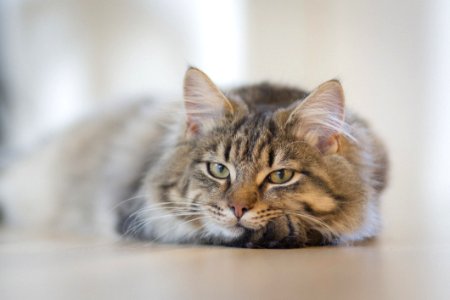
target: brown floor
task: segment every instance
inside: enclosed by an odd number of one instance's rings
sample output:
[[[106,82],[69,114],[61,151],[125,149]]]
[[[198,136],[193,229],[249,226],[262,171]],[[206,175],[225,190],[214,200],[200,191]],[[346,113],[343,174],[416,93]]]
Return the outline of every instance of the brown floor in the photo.
[[[102,242],[61,237],[0,232],[0,299],[191,299],[450,299],[450,241],[447,227],[438,235],[427,235],[424,240],[407,228],[407,223],[403,222],[407,230],[387,228],[378,240],[366,242],[362,245],[349,247],[333,247],[287,250],[256,250],[210,247],[166,246]],[[425,233],[417,231],[418,235]]]

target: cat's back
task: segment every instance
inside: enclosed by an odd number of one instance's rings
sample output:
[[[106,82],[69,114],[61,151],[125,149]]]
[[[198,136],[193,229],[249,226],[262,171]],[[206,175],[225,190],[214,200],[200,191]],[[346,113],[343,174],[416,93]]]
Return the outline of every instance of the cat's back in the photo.
[[[36,226],[47,227],[54,225],[69,227],[74,223],[79,229],[79,224],[86,224],[86,228],[92,228],[92,223],[100,219],[95,213],[102,199],[122,197],[142,173],[150,160],[159,154],[150,149],[157,149],[156,145],[161,142],[167,130],[168,113],[164,112],[157,103],[149,100],[142,100],[91,115],[77,124],[36,147],[1,171],[0,176],[0,206],[4,211],[6,222],[14,226],[31,228]],[[112,200],[106,206],[113,206]]]

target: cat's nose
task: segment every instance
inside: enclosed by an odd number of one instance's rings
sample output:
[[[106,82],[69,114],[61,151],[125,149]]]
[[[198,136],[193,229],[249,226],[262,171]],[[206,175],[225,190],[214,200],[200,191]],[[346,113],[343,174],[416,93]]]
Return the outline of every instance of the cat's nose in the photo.
[[[228,206],[230,207],[230,208],[233,212],[237,218],[238,219],[239,219],[250,209],[252,208],[247,205],[237,204],[232,204]]]

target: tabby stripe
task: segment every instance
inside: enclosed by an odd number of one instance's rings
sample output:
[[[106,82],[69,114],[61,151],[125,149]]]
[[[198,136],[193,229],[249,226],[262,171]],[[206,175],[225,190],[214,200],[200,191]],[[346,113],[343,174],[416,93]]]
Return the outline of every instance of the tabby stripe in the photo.
[[[257,146],[255,152],[254,156],[257,161],[261,156],[263,150],[267,144],[267,142],[261,140]]]
[[[271,134],[267,134],[269,135],[266,135],[265,143],[270,145],[272,143],[273,137]]]
[[[271,167],[272,167],[272,166],[274,162],[275,154],[273,149],[271,148],[269,149],[268,158],[268,166]]]
[[[324,216],[333,213],[336,209],[331,210],[333,211],[328,211],[326,212],[314,210],[312,206],[311,205],[307,203],[302,201],[303,209],[309,214],[315,216]]]
[[[182,187],[181,194],[181,196],[185,197],[187,193],[190,183],[190,178],[187,178],[187,179],[184,183]]]
[[[272,225],[274,223],[268,223],[268,224],[265,228],[265,230],[261,239],[262,241],[266,241],[270,240],[270,237],[273,236],[273,230]]]
[[[253,150],[255,149],[256,143],[255,139],[254,138],[250,138],[247,143],[248,147],[247,148],[247,152],[245,154],[246,156],[244,157],[248,160],[253,157],[252,156]]]
[[[233,146],[234,146],[233,157],[236,159],[237,158],[240,151],[241,145],[243,141],[242,137],[240,137],[236,139]]]
[[[315,175],[310,174],[312,173],[307,173],[307,178],[309,178],[312,182],[314,184],[317,186],[318,186],[325,190],[325,192],[335,200],[338,201],[343,201],[347,200],[343,196],[335,194],[326,182],[321,178]]]
[[[191,212],[195,212],[197,211],[197,207],[194,205],[191,204],[197,204],[199,203],[199,200],[201,196],[201,194],[196,194],[192,200],[192,203],[191,202],[190,208]]]
[[[174,187],[177,185],[177,182],[171,182],[167,183],[159,185],[159,187],[165,191]]]
[[[231,187],[231,183],[230,180],[226,180],[225,191],[226,191]]]
[[[228,140],[224,150],[224,158],[226,162],[228,162],[230,157],[231,146],[231,141]]]
[[[161,189],[161,193],[160,197],[155,198],[158,200],[160,201],[158,202],[168,202],[170,201],[169,196],[169,190],[173,189],[179,183],[175,182],[168,182],[170,183],[158,185]]]
[[[277,126],[276,125],[273,119],[270,119],[269,122],[268,126],[269,132],[270,132],[272,136],[276,136],[278,132]]]
[[[162,195],[159,198],[155,199],[159,202],[165,203],[170,202],[170,200],[168,196],[168,194],[166,191],[160,194]]]
[[[247,118],[242,118],[240,119],[236,122],[235,122],[233,130],[233,135],[237,135],[236,134],[244,123],[245,123],[246,119]]]
[[[303,207],[305,211],[309,214],[314,215],[316,215],[316,211],[313,210],[311,206],[307,203],[306,202],[302,202]]]
[[[249,138],[249,146],[247,150],[247,158],[248,158],[252,157],[252,153],[257,145],[258,145],[258,141],[260,141],[260,134],[259,126],[256,126],[255,131]]]
[[[206,161],[198,159],[193,159],[192,162],[193,162],[192,167],[195,165],[202,164],[204,164]]]
[[[199,172],[192,174],[192,178],[194,178],[199,181],[200,181],[203,187],[211,191],[213,188],[217,188],[220,187],[220,183],[219,183],[200,172]]]
[[[241,150],[240,155],[241,160],[242,160],[246,157],[250,150],[250,139],[247,137],[245,140],[244,146]]]
[[[287,215],[285,215],[285,219],[286,218],[289,231],[288,233],[288,237],[294,236],[295,234],[295,229],[292,222],[291,218]]]

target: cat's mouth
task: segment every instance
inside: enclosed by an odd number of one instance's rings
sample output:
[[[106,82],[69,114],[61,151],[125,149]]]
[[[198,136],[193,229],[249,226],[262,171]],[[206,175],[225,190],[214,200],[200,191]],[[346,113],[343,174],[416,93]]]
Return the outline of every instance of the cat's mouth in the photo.
[[[243,231],[241,230],[250,231],[254,231],[261,228],[255,228],[255,227],[248,224],[244,224],[246,223],[241,220],[243,219],[239,220],[238,220],[236,224],[232,226],[230,226],[236,230],[238,230]]]
[[[229,229],[229,230],[234,232],[235,233],[239,235],[241,235],[246,231],[251,229],[246,227],[240,223],[239,222],[234,225],[227,228]]]
[[[232,223],[225,226],[226,230],[231,232],[235,237],[235,238],[239,238],[247,233],[256,232],[254,231],[260,230],[266,227],[265,225],[259,224],[254,224],[242,218],[240,219],[235,219]]]
[[[247,240],[247,239],[251,234],[255,232],[255,229],[250,227],[248,227],[242,224],[238,221],[239,222],[234,225],[227,228],[227,229],[234,233],[234,239],[232,240]]]
[[[239,233],[243,234],[247,231],[253,231],[253,229],[245,226],[245,225],[242,224],[238,222],[238,223],[231,227],[231,229],[235,231],[236,232],[241,232]]]

